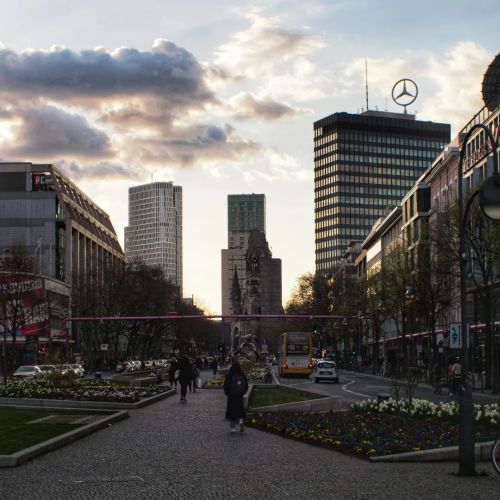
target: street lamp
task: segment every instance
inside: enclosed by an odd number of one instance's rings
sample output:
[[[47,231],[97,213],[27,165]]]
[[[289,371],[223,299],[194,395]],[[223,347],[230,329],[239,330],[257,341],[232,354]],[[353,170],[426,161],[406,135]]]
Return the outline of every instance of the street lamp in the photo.
[[[472,388],[469,375],[469,360],[467,326],[467,282],[467,259],[465,239],[465,229],[468,212],[473,200],[479,192],[481,207],[485,215],[491,218],[500,218],[500,189],[497,144],[489,128],[482,124],[475,124],[467,133],[462,143],[458,168],[458,199],[460,219],[459,240],[460,288],[461,320],[461,327],[463,382],[464,389],[459,398],[459,474],[468,476],[475,475],[474,420],[472,396]],[[493,156],[493,176],[485,180],[480,188],[473,193],[464,210],[463,181],[463,164],[468,142],[471,136],[478,129],[482,129],[489,139]]]

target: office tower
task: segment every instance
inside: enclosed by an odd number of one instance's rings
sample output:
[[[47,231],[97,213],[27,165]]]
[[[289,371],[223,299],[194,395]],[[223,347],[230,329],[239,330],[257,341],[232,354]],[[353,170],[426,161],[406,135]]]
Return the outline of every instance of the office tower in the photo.
[[[416,120],[415,115],[374,111],[368,111],[362,114],[336,113],[314,122],[315,222],[315,253],[316,271],[326,272],[341,261],[344,253],[351,242],[365,239],[376,220],[385,214],[387,208],[398,205],[403,197],[450,140],[450,125]]]
[[[166,278],[179,287],[179,296],[182,297],[183,274],[182,265],[182,186],[174,186],[172,182],[156,182],[129,188],[129,224],[125,229],[125,253],[128,261],[138,259],[148,265],[161,267]]]
[[[234,311],[231,301],[231,290],[233,283],[234,270],[236,269],[241,289],[244,289],[246,285],[246,263],[245,256],[247,249],[251,229],[256,229],[265,234],[265,194],[241,194],[239,195],[228,195],[228,248],[222,250],[221,268],[222,280],[222,314],[230,314]]]

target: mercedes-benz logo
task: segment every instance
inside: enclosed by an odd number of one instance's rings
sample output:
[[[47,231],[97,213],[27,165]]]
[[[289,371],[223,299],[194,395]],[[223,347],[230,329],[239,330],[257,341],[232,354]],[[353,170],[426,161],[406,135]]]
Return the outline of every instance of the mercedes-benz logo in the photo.
[[[399,105],[404,107],[406,113],[406,107],[415,101],[418,95],[418,88],[416,84],[413,80],[405,78],[400,80],[396,82],[392,89],[392,97],[394,102]]]

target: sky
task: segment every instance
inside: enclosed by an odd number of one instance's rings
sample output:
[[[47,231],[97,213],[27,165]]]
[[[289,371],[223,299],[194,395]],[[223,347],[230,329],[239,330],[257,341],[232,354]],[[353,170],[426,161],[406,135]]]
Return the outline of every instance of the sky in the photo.
[[[227,248],[227,194],[260,193],[266,194],[267,239],[275,258],[282,258],[283,300],[285,304],[299,276],[314,269],[313,122],[335,112],[359,113],[366,109],[365,84],[365,60],[368,67],[369,109],[402,111],[391,99],[392,85],[401,78],[412,78],[419,86],[419,97],[408,109],[420,119],[452,123],[452,135],[482,106],[480,89],[483,74],[499,50],[498,24],[500,13],[499,0],[422,0],[410,3],[392,0],[268,0],[264,1],[206,0],[85,0],[0,0],[0,160],[47,162],[56,164],[111,217],[121,243],[128,220],[128,187],[153,181],[171,181],[183,188],[184,297],[194,295],[196,301],[213,314],[221,311],[221,248]]]

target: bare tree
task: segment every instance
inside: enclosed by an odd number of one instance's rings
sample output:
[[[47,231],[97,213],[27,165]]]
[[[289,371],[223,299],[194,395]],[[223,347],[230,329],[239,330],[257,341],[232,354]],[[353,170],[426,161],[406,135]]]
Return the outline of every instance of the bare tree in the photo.
[[[3,259],[2,271],[0,273],[0,324],[3,339],[2,350],[2,367],[5,382],[17,359],[16,334],[28,325],[44,322],[48,319],[48,313],[42,278],[33,274],[32,257],[27,252],[26,247],[21,244],[15,244],[9,255]],[[12,342],[9,349],[8,343],[9,333],[12,338]]]

